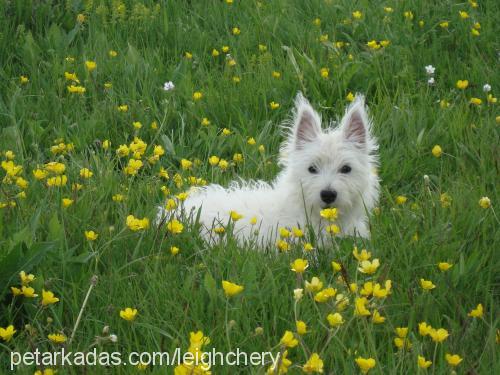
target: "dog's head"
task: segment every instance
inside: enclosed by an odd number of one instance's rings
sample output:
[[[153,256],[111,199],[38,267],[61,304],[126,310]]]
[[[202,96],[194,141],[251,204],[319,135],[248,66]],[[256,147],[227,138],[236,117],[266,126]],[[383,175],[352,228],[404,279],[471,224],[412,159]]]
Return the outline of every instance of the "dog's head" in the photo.
[[[374,176],[376,164],[376,143],[370,132],[371,124],[365,106],[363,96],[357,95],[337,127],[323,130],[321,124],[321,117],[312,107],[300,92],[295,99],[295,109],[292,122],[288,128],[287,139],[282,147],[282,153],[280,161],[285,167],[285,173],[289,182],[299,184],[307,208],[317,210],[328,207],[337,207],[341,214],[348,211],[356,204],[363,203],[366,198],[366,193],[378,179]]]

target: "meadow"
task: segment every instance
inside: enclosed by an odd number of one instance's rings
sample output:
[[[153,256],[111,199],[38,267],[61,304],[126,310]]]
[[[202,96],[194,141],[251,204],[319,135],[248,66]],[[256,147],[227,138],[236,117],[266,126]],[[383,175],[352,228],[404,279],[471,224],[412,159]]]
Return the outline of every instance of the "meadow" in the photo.
[[[313,373],[338,374],[499,374],[499,280],[498,155],[500,115],[496,95],[500,89],[498,50],[500,3],[494,0],[463,1],[229,0],[185,1],[119,0],[13,1],[0,1],[0,328],[0,373],[10,372],[10,352],[46,351],[153,352],[201,352],[234,350],[281,353],[279,365],[214,366],[211,374],[284,374]],[[325,119],[337,120],[357,93],[365,94],[380,145],[381,200],[371,216],[371,240],[334,237],[328,245],[317,244],[308,232],[284,228],[279,244],[263,250],[252,246],[238,246],[229,226],[218,229],[219,245],[208,246],[198,235],[197,225],[176,216],[190,188],[214,182],[224,185],[235,178],[272,180],[280,170],[277,161],[282,134],[280,124],[290,116],[296,92],[301,90]],[[157,366],[144,362],[133,366],[18,366],[19,374],[209,374],[199,365]],[[157,205],[168,205],[173,219],[159,226],[155,222]]]

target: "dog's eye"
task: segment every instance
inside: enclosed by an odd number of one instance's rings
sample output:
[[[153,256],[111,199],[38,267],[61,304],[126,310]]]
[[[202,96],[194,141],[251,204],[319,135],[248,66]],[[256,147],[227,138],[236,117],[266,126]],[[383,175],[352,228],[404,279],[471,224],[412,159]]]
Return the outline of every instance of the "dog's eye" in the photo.
[[[308,171],[312,174],[317,174],[318,172],[318,170],[316,166],[312,165],[308,168]]]
[[[346,174],[350,172],[351,172],[351,167],[348,165],[344,165],[340,170],[341,173]]]

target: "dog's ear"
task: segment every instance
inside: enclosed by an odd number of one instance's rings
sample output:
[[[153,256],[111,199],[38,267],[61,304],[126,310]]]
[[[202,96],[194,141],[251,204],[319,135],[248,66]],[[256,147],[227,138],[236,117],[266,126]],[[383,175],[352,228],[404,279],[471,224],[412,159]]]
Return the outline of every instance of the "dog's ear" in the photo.
[[[363,96],[358,94],[352,104],[348,107],[344,116],[341,122],[341,128],[345,140],[351,142],[361,149],[365,149],[368,141],[369,133],[369,118],[365,106],[365,101]]]
[[[295,102],[295,111],[293,133],[295,148],[300,149],[307,143],[314,141],[321,133],[321,119],[319,115],[312,107],[306,98],[299,92],[296,97]]]

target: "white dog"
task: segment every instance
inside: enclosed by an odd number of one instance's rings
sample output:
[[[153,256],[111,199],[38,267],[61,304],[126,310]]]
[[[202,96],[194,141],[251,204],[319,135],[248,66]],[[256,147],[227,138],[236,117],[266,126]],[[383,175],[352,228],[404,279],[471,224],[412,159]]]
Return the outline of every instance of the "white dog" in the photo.
[[[359,95],[348,108],[339,126],[322,130],[320,116],[300,93],[296,97],[293,119],[286,128],[287,138],[281,147],[280,164],[284,168],[272,184],[261,181],[235,181],[227,188],[214,184],[192,191],[184,204],[184,210],[194,218],[198,217],[203,229],[203,235],[208,241],[218,237],[213,231],[215,227],[227,225],[231,220],[234,230],[234,234],[241,243],[254,238],[261,246],[276,241],[280,228],[312,228],[320,237],[325,234],[325,228],[329,223],[320,217],[320,211],[325,208],[336,207],[338,214],[337,224],[341,231],[340,235],[356,235],[369,238],[368,214],[378,202],[379,182],[376,172],[378,146],[370,131],[371,123],[365,108],[363,96]],[[231,210],[243,216],[236,222],[230,218]],[[161,209],[158,218],[164,218],[166,211]]]

